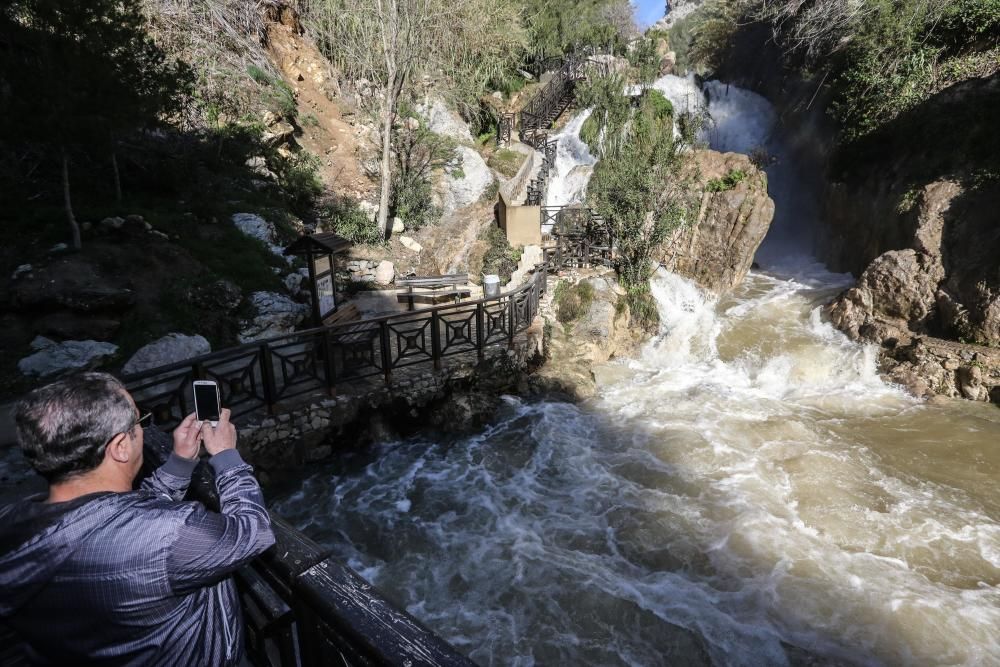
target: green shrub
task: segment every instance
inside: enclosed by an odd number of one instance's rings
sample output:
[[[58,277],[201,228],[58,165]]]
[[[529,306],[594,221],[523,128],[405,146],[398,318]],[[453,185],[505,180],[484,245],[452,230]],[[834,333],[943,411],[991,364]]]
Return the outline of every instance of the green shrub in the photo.
[[[296,118],[297,106],[293,89],[279,76],[268,72],[254,65],[250,65],[247,70],[250,77],[267,91],[266,102],[271,110],[290,121]]]
[[[740,169],[731,169],[727,174],[720,178],[710,180],[707,185],[707,191],[712,192],[721,192],[728,191],[733,189],[747,178],[748,174]]]
[[[557,285],[553,296],[557,311],[557,320],[565,324],[576,320],[587,313],[593,301],[594,295],[593,286],[586,280],[571,286],[567,281],[560,281]]]
[[[341,198],[328,205],[323,215],[330,220],[334,232],[355,244],[383,245],[385,240],[378,228],[377,222],[374,217],[361,210],[356,202],[347,198]]]
[[[648,89],[644,94],[644,103],[648,104],[654,116],[658,121],[673,117],[674,110],[671,101],[664,96],[659,90],[653,89]]]
[[[309,210],[323,192],[323,186],[319,174],[319,159],[305,150],[286,158],[277,155],[276,161],[278,181],[292,209],[301,212]]]
[[[624,298],[629,308],[632,323],[646,331],[652,333],[656,332],[659,326],[659,316],[656,302],[650,291],[648,282],[629,287]]]
[[[505,234],[498,226],[491,225],[485,235],[485,239],[489,245],[483,259],[482,273],[487,274],[494,274],[499,276],[502,285],[510,281],[511,274],[516,270],[521,256],[521,251],[512,247],[509,243]]]

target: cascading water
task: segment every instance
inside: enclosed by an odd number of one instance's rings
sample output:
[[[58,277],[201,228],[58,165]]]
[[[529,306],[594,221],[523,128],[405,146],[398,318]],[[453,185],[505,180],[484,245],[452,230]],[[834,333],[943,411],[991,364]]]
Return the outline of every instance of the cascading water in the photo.
[[[274,506],[407,608],[482,665],[858,665],[1000,665],[1000,447],[1000,414],[994,407],[974,403],[921,404],[878,379],[874,349],[853,344],[818,318],[818,308],[846,283],[787,242],[795,233],[779,238],[778,271],[752,274],[732,294],[712,299],[683,278],[660,272],[651,283],[663,326],[636,359],[616,366],[596,398],[581,405],[509,399],[494,424],[472,437],[406,439],[315,473]],[[772,126],[737,88],[723,96],[709,84],[710,111],[717,116],[714,139],[723,147],[773,145]],[[661,82],[683,92],[682,79]]]
[[[587,108],[572,118],[561,132],[553,135],[552,139],[558,141],[555,161],[548,180],[545,203],[546,206],[562,206],[585,203],[586,198],[586,189],[593,171],[593,166],[596,162],[587,145],[579,136],[582,126],[592,111]],[[549,232],[550,228],[542,231]]]

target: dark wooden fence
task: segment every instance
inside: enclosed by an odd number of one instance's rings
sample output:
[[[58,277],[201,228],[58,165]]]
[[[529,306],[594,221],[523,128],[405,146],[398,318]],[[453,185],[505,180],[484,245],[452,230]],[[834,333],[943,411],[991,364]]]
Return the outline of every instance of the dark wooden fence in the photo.
[[[515,335],[529,327],[538,310],[539,297],[545,293],[548,264],[539,264],[529,283],[499,296],[307,330],[226,349],[124,378],[125,384],[143,410],[152,411],[156,425],[171,426],[193,410],[191,383],[195,380],[215,380],[219,385],[222,402],[237,416],[263,409],[273,413],[280,402],[320,390],[334,396],[338,390],[360,383],[392,385],[395,373],[415,365],[438,369],[450,358],[460,355],[483,357],[489,347],[513,344]]]

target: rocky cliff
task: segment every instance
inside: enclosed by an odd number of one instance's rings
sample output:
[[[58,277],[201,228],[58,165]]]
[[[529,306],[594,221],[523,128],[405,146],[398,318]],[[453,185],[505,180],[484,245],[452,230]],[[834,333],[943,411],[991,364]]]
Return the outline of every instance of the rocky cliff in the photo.
[[[678,229],[664,244],[659,260],[665,269],[693,280],[703,287],[717,293],[724,292],[740,284],[751,267],[755,253],[766,234],[774,214],[774,203],[767,195],[766,175],[755,166],[746,155],[734,153],[724,154],[709,150],[696,151],[693,167],[703,193],[697,216],[693,224]]]

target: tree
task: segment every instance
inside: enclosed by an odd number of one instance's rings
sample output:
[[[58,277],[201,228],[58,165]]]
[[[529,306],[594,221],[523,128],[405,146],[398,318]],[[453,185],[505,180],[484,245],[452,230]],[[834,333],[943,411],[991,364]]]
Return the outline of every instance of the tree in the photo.
[[[0,49],[0,128],[10,144],[32,145],[60,162],[63,203],[74,249],[82,246],[72,204],[70,170],[73,152],[111,154],[116,190],[121,192],[113,136],[155,120],[159,114],[175,110],[181,103],[189,81],[184,66],[167,64],[163,55],[144,32],[145,21],[135,0],[89,0],[83,3],[54,0],[12,0],[0,7],[0,39],[6,48]]]
[[[467,105],[483,91],[486,83],[517,64],[525,45],[525,37],[515,5],[488,0],[312,0],[306,7],[307,18],[317,33],[322,48],[329,58],[351,78],[373,84],[362,100],[378,121],[380,149],[380,195],[378,225],[383,234],[387,232],[392,176],[392,145],[400,103],[434,90]]]

